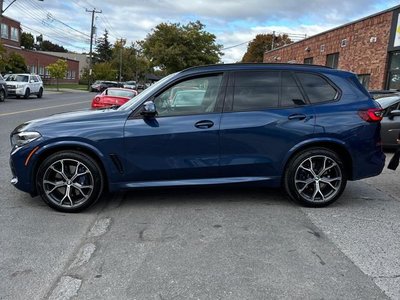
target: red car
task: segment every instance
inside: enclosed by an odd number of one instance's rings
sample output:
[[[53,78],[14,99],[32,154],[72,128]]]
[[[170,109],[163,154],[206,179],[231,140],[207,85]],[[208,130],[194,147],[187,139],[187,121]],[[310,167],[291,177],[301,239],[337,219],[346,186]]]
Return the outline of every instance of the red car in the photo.
[[[92,101],[91,107],[94,109],[102,108],[106,108],[114,106],[121,106],[132,98],[136,96],[138,93],[136,90],[120,88],[108,88],[105,90],[100,94],[95,96],[93,100]]]

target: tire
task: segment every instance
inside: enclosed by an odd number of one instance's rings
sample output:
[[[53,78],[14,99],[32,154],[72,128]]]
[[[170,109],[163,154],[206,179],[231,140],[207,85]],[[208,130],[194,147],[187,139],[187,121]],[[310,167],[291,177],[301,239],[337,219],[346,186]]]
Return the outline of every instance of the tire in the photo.
[[[5,91],[4,90],[0,90],[0,102],[4,102],[5,100]]]
[[[74,213],[82,211],[95,203],[99,198],[102,193],[104,186],[104,177],[100,168],[96,161],[85,154],[77,151],[62,151],[54,154],[45,159],[39,167],[36,178],[39,194],[47,205],[58,211]]]
[[[18,99],[20,99],[20,96],[18,95],[15,97]]]
[[[26,88],[24,96],[24,99],[28,99],[30,95],[30,89],[28,88]]]
[[[325,148],[310,148],[295,155],[288,163],[285,171],[284,180],[284,186],[287,193],[291,199],[307,207],[323,207],[329,205],[334,202],[340,197],[344,190],[347,182],[347,177],[342,159],[334,152]]]
[[[40,88],[40,89],[37,95],[37,98],[42,98],[43,94],[43,88]]]

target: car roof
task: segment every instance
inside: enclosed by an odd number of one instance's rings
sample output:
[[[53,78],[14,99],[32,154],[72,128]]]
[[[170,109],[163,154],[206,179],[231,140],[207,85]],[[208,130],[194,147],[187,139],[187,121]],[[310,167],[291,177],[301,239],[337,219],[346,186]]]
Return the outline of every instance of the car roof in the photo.
[[[245,71],[254,70],[285,70],[312,71],[324,73],[333,73],[331,74],[340,73],[349,73],[351,72],[335,69],[328,67],[319,65],[303,64],[277,63],[236,63],[234,64],[221,64],[209,65],[194,67],[189,68],[181,71],[180,74],[189,74],[201,72],[209,72],[216,71],[214,72],[234,71],[247,70]]]

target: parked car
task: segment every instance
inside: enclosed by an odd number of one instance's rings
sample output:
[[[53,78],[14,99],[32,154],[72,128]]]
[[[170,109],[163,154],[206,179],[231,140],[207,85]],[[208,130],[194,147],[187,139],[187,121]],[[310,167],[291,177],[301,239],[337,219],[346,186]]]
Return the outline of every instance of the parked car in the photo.
[[[11,182],[15,187],[32,195],[40,195],[49,206],[59,211],[78,212],[95,203],[105,190],[112,191],[146,187],[179,186],[251,183],[275,187],[282,186],[290,198],[306,206],[321,207],[331,204],[340,197],[348,181],[379,175],[384,167],[385,156],[380,145],[380,124],[382,110],[361,85],[354,74],[321,66],[282,64],[222,64],[187,69],[165,77],[117,109],[83,111],[60,114],[24,123],[12,130],[10,163],[13,176]],[[170,103],[170,93],[182,86],[205,91],[202,101],[174,107]]]
[[[136,81],[128,81],[123,84],[123,88],[133,89],[136,90]]]
[[[2,76],[0,74],[0,102],[4,102],[5,99],[8,95],[8,91],[6,82]]]
[[[26,100],[32,94],[36,95],[38,98],[42,98],[44,90],[42,79],[39,75],[31,74],[9,74],[6,78],[7,87],[9,96],[16,96],[16,98],[20,98],[22,95]]]
[[[110,87],[122,87],[124,86],[120,83],[113,81],[98,81],[100,80],[96,81],[91,85],[91,87],[90,91],[92,92],[96,92],[101,93],[106,89]]]
[[[382,96],[376,100],[381,106],[383,110],[383,118],[381,122],[381,126],[382,146],[386,148],[396,148],[400,146],[397,142],[397,138],[400,132],[400,93],[389,93],[384,96]]]
[[[98,95],[95,96],[92,101],[91,107],[94,109],[112,107],[119,107],[138,94],[135,90],[130,89],[116,88],[107,88],[102,94]]]

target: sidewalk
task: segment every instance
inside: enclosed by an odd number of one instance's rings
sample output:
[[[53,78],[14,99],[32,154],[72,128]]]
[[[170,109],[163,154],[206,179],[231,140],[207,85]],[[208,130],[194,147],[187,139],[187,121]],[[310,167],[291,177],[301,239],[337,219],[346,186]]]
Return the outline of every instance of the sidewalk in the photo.
[[[69,93],[89,93],[89,91],[85,90],[74,89],[66,88],[59,88],[59,90],[58,92],[56,88],[45,88],[44,90],[44,94],[52,94]]]

